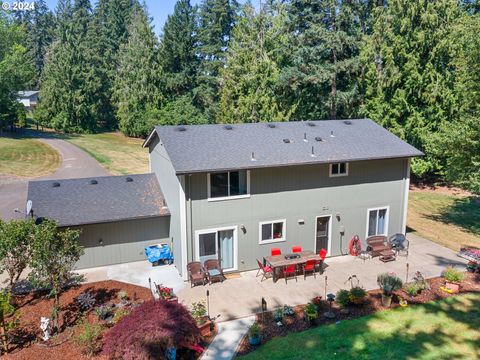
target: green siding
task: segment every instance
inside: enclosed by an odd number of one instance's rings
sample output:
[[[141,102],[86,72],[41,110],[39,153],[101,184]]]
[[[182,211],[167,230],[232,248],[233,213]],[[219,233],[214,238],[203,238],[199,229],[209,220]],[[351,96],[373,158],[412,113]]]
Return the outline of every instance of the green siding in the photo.
[[[364,242],[366,231],[367,209],[383,206],[389,206],[388,234],[403,232],[402,223],[404,207],[404,192],[406,184],[408,159],[389,159],[391,160],[366,161],[350,163],[348,176],[329,178],[327,164],[261,169],[252,170],[250,176],[250,198],[219,201],[207,201],[207,174],[192,174],[186,183],[187,211],[188,261],[192,261],[195,253],[195,231],[212,228],[230,226],[238,226],[238,270],[245,270],[257,267],[255,259],[268,255],[272,247],[280,247],[284,253],[289,252],[293,245],[300,245],[305,249],[313,250],[315,242],[315,217],[325,215],[332,215],[332,224],[331,255],[340,255],[346,252],[348,241],[357,233]],[[286,242],[259,245],[259,221],[287,219]],[[341,237],[340,226],[344,227],[345,235]],[[241,225],[245,226],[246,234],[239,229]],[[304,219],[304,224],[298,224],[300,219]],[[336,219],[336,214],[340,214],[340,220]]]
[[[169,224],[170,220],[168,216],[166,217],[161,217],[142,219],[130,220],[108,223],[86,225],[74,228],[82,230],[79,241],[81,245],[85,247],[85,252],[75,267],[79,269],[145,260],[146,258],[144,250],[146,246],[162,243],[169,243]]]

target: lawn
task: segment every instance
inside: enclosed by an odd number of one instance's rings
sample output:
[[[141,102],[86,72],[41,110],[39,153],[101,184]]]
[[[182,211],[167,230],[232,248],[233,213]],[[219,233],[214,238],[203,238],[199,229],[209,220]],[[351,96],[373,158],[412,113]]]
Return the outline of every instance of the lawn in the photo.
[[[478,329],[480,325],[480,293],[471,293],[421,305],[378,312],[373,315],[346,321],[334,325],[322,326],[298,333],[292,333],[284,337],[278,337],[262,346],[257,350],[241,358],[246,360],[257,359],[261,360],[288,359],[427,359],[475,359],[480,357],[480,333]]]
[[[144,139],[130,138],[118,133],[97,133],[99,134],[66,135],[65,139],[87,152],[104,166],[110,173],[120,175],[139,173],[145,173],[149,172],[148,150],[141,147]]]
[[[417,232],[421,236],[457,251],[462,247],[466,245],[471,246],[480,247],[480,204],[474,200],[473,196],[458,195],[438,191],[427,191],[415,190],[410,192],[409,199],[409,207],[407,224],[410,229]]]
[[[48,145],[37,140],[28,138],[14,138],[0,137],[0,174],[12,175],[22,177],[35,177],[48,174],[57,169],[61,161],[61,156],[55,149]]]

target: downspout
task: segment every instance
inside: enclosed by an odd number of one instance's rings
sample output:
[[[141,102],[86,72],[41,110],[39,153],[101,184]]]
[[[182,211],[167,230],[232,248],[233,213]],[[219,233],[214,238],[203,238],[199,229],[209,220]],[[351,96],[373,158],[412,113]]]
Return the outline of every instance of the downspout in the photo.
[[[192,174],[188,174],[188,191],[189,211],[190,234],[191,242],[191,250],[192,248],[191,257],[191,261],[195,261],[194,252],[195,254],[195,247],[194,242],[195,244],[193,233],[192,208],[191,188],[191,178]]]

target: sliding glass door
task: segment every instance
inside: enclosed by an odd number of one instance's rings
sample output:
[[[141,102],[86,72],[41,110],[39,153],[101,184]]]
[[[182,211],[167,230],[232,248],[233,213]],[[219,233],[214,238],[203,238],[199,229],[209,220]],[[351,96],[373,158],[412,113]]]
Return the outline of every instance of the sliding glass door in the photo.
[[[217,229],[197,231],[197,257],[199,261],[203,262],[210,259],[217,259],[220,261],[221,265],[224,270],[236,270],[237,267],[236,262],[236,228],[223,228],[221,229]]]

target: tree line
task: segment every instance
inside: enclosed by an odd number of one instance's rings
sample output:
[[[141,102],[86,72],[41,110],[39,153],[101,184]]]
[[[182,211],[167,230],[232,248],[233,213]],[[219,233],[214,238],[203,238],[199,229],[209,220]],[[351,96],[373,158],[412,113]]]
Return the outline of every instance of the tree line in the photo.
[[[40,89],[41,103],[34,117],[44,125],[67,132],[93,132],[105,129],[119,129],[128,136],[145,137],[154,125],[177,124],[228,123],[369,117],[426,153],[426,157],[412,161],[412,172],[420,178],[439,177],[480,193],[480,135],[479,114],[480,75],[479,0],[389,0],[268,0],[254,6],[250,3],[240,4],[235,0],[204,0],[196,7],[187,0],[178,0],[159,37],[154,33],[147,9],[136,0],[99,0],[93,8],[89,0],[60,0],[53,14],[39,0],[33,14],[3,21],[12,28],[20,26],[27,29],[25,38],[17,41],[25,48],[15,56],[31,56],[33,65],[31,82]]]

